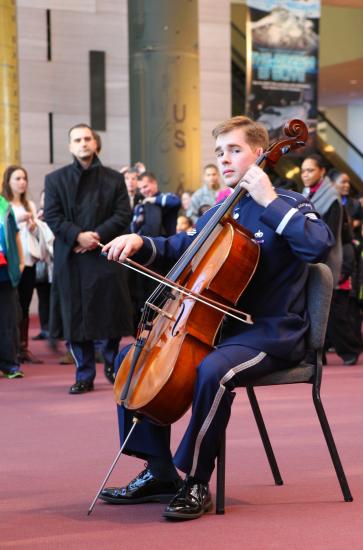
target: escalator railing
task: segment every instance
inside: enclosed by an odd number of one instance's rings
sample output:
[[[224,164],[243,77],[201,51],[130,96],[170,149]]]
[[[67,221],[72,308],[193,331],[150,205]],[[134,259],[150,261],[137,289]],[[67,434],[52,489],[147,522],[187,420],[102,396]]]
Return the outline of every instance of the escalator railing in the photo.
[[[356,145],[351,142],[347,137],[322,111],[318,111],[317,138],[317,146],[320,151],[334,167],[349,174],[353,186],[359,193],[363,191],[362,183],[363,175],[363,154]]]

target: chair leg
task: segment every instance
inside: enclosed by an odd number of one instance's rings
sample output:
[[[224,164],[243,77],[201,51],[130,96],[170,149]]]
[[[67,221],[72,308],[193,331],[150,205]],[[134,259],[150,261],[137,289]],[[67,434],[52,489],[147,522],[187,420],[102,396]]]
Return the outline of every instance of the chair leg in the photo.
[[[225,456],[226,442],[226,438],[225,433],[221,442],[220,449],[217,457],[216,478],[216,514],[224,514],[225,510]]]
[[[329,451],[344,498],[345,502],[351,502],[353,499],[338,452],[333,437],[321,400],[319,389],[313,385],[312,394],[314,404]]]
[[[283,485],[283,481],[281,477],[280,473],[273,450],[270,441],[265,425],[257,400],[254,390],[252,386],[247,386],[246,388],[248,397],[250,402],[251,406],[258,428],[260,435],[268,460],[274,479],[276,485]]]

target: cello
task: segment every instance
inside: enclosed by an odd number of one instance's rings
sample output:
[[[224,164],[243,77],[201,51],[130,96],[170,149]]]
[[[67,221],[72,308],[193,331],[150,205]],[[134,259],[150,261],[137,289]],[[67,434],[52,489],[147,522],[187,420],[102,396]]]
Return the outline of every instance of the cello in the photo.
[[[179,419],[191,405],[196,376],[197,365],[213,350],[224,315],[230,315],[246,323],[254,323],[249,314],[236,310],[235,305],[253,277],[259,258],[259,245],[253,240],[253,235],[233,219],[232,213],[234,207],[247,191],[237,183],[233,193],[219,206],[200,232],[165,278],[155,274],[151,275],[162,282],[146,302],[135,343],[130,349],[123,361],[116,378],[114,388],[116,401],[135,414],[135,422],[144,417],[160,425],[168,425]],[[257,159],[257,165],[276,162],[282,155],[305,144],[308,133],[304,123],[295,119],[285,125],[285,138],[274,143]],[[132,432],[134,424],[90,508],[89,514]],[[123,263],[129,267],[151,272],[127,258]]]
[[[212,351],[224,316],[231,315],[246,323],[253,323],[249,314],[238,311],[234,307],[252,278],[257,266],[259,257],[259,246],[253,239],[253,235],[234,220],[231,214],[234,206],[247,191],[237,184],[233,193],[224,201],[168,274],[166,280],[174,288],[171,292],[165,285],[165,279],[156,289],[146,302],[136,341],[125,357],[115,379],[114,392],[116,401],[135,413],[144,416],[160,425],[169,425],[178,420],[191,405],[196,375],[196,368],[206,355]],[[274,143],[256,161],[257,165],[275,163],[284,154],[305,144],[308,134],[306,124],[294,118],[284,126],[285,138]],[[219,308],[212,305],[219,304]]]

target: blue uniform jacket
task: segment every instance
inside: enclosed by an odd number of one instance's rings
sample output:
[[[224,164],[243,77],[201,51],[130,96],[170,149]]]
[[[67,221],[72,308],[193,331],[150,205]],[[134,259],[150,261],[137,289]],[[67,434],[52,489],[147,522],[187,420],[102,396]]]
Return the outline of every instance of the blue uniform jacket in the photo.
[[[286,190],[277,190],[278,197],[265,208],[257,204],[248,194],[240,200],[234,209],[233,216],[239,223],[252,232],[260,247],[260,260],[254,276],[238,302],[237,308],[252,315],[255,324],[250,325],[227,318],[223,324],[219,346],[234,344],[245,345],[289,361],[300,361],[305,355],[305,335],[309,325],[305,302],[305,288],[308,271],[306,263],[323,262],[335,239],[328,227],[321,219],[310,202],[298,193]],[[140,252],[135,256],[135,260],[148,265],[159,271],[164,271],[176,262],[214,213],[218,204],[201,217],[194,232],[180,233],[168,238],[153,238],[143,237],[144,245]]]
[[[180,197],[173,193],[162,193],[158,192],[155,196],[155,204],[148,203],[144,204],[142,202],[136,205],[134,209],[132,221],[130,225],[131,232],[141,235],[159,236],[160,235],[169,236],[175,234],[176,230],[177,215],[181,205]]]

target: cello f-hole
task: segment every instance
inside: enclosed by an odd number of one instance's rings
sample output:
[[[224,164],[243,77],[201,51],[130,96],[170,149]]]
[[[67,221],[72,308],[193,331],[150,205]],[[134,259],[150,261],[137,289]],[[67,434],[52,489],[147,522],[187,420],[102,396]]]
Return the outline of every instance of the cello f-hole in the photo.
[[[172,336],[177,336],[179,332],[180,331],[176,330],[178,324],[184,312],[185,308],[185,302],[183,302],[180,309],[180,312],[175,322],[171,331]]]

